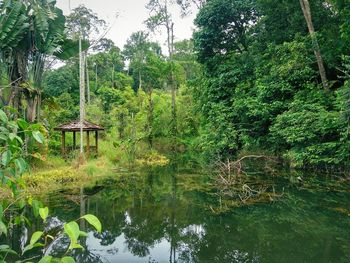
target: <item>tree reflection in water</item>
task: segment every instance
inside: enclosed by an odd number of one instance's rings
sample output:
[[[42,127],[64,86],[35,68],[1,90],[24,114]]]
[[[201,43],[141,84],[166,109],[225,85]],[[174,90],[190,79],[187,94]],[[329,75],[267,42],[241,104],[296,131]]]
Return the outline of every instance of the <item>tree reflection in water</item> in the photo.
[[[47,224],[53,228],[62,223],[76,218],[85,213],[95,214],[102,222],[103,230],[101,234],[90,231],[88,237],[80,241],[86,250],[75,250],[72,254],[78,262],[168,262],[172,263],[189,262],[209,263],[234,262],[350,262],[349,216],[339,212],[338,206],[350,210],[349,191],[336,192],[310,191],[292,185],[288,187],[284,180],[281,185],[286,188],[282,201],[236,208],[224,213],[216,214],[209,207],[219,208],[220,204],[213,192],[208,190],[207,179],[203,176],[195,175],[180,170],[164,169],[150,169],[145,172],[126,175],[107,180],[100,186],[82,189],[75,200],[79,200],[78,204],[69,200],[62,193],[49,200],[52,216]],[[51,247],[49,252],[54,255],[62,255],[70,242],[65,238],[59,238]]]

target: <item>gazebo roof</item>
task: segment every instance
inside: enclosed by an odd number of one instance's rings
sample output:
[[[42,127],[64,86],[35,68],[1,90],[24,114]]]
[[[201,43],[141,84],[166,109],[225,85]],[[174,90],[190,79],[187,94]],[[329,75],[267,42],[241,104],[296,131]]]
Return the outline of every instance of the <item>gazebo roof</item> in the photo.
[[[75,120],[68,123],[62,124],[55,128],[54,129],[54,130],[59,131],[80,131],[80,120]],[[85,120],[83,122],[83,131],[93,131],[104,130],[104,128],[103,127]]]

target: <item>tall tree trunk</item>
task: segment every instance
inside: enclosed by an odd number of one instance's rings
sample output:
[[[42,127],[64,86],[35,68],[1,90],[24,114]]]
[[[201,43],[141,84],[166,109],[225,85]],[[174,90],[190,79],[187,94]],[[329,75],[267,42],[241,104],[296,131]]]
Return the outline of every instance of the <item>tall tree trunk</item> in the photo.
[[[90,92],[90,86],[89,73],[88,66],[87,51],[85,54],[85,62],[86,78],[86,84],[87,92],[86,90],[87,94],[87,103],[89,106],[91,101]]]
[[[97,68],[98,66],[96,62],[95,76],[95,93],[98,89],[98,73]]]
[[[141,71],[140,69],[138,73],[139,83],[138,90],[141,90],[142,88],[142,78]]]
[[[83,137],[83,124],[85,116],[85,83],[84,79],[85,73],[84,53],[82,51],[82,39],[80,35],[79,44],[79,69],[80,89],[80,163],[84,163],[84,158]]]
[[[172,101],[171,104],[172,114],[171,127],[171,131],[173,143],[174,150],[176,150],[176,146],[177,128],[177,120],[176,99],[176,86],[174,74],[173,56],[174,44],[174,32],[173,34],[174,23],[167,23],[167,40],[169,56],[170,64],[170,73],[171,97]]]
[[[115,85],[115,66],[113,62],[112,67],[112,84],[113,88],[117,87]]]
[[[154,122],[153,116],[153,112],[154,108],[153,104],[152,93],[153,91],[151,87],[148,92],[148,111],[147,122],[148,120],[147,126],[148,140],[151,150],[153,147],[153,120]]]
[[[37,122],[40,122],[41,120],[41,109],[42,103],[41,90],[38,94],[38,98],[37,109]]]
[[[26,117],[27,121],[32,123],[36,121],[37,117],[38,102],[39,96],[38,92],[34,90],[35,91],[24,90],[23,92],[27,105],[26,113]]]
[[[301,8],[303,12],[308,28],[312,41],[314,51],[317,62],[322,83],[324,90],[329,91],[328,81],[327,78],[323,60],[322,58],[320,49],[318,41],[315,32],[314,25],[313,25],[311,12],[310,5],[308,0],[299,0],[300,2]]]

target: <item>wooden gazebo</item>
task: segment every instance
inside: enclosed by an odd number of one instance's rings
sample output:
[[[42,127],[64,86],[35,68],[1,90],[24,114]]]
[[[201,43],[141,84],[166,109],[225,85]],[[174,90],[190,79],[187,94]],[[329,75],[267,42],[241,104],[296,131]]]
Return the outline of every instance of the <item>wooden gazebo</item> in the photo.
[[[73,150],[76,149],[76,134],[78,131],[79,133],[81,128],[79,119],[71,122],[63,124],[55,128],[54,129],[54,130],[59,131],[61,131],[62,135],[61,139],[62,143],[61,147],[62,155],[65,156],[66,152],[66,133],[68,132],[72,132],[73,134]],[[96,153],[97,156],[98,152],[98,132],[104,130],[104,128],[96,124],[84,120],[83,123],[83,132],[86,132],[86,149],[88,157],[90,154],[90,149],[92,148],[90,144],[90,133],[95,133],[95,146],[94,146]]]

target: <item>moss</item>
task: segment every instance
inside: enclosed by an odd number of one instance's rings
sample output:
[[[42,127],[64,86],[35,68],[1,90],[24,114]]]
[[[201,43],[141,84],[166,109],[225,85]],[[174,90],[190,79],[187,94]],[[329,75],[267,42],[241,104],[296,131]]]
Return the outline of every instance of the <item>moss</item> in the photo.
[[[168,164],[169,163],[169,159],[166,157],[160,154],[155,151],[152,151],[150,154],[145,156],[145,157],[137,159],[136,162],[138,165],[147,166],[164,166]]]
[[[27,192],[31,194],[42,194],[62,189],[70,189],[77,188],[83,185],[85,186],[90,183],[94,183],[102,178],[113,175],[111,163],[106,158],[102,157],[97,159],[88,161],[85,165],[77,166],[59,162],[51,164],[46,164],[39,169],[35,169],[30,173],[23,175],[23,179],[27,186]]]

